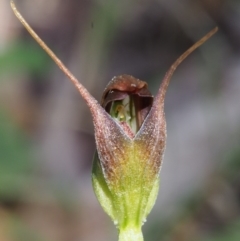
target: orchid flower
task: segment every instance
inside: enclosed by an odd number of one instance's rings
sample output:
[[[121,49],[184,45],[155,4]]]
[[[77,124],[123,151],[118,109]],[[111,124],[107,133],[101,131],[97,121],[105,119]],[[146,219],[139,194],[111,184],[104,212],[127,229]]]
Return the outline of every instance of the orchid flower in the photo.
[[[164,110],[164,102],[166,91],[170,81],[171,77],[178,66],[188,55],[201,45],[217,31],[217,27],[211,31],[190,48],[175,61],[166,74],[155,97],[152,96],[147,87],[147,83],[128,75],[122,75],[113,78],[107,86],[103,93],[101,105],[76,78],[39,37],[28,24],[18,11],[12,0],[11,6],[16,16],[32,36],[56,63],[76,87],[88,106],[92,115],[95,133],[97,151],[94,157],[92,173],[92,182],[95,193],[101,205],[105,211],[111,218],[119,231],[119,241],[143,241],[143,237],[141,228],[154,204],[158,193],[159,185],[159,175],[166,143],[166,124]]]

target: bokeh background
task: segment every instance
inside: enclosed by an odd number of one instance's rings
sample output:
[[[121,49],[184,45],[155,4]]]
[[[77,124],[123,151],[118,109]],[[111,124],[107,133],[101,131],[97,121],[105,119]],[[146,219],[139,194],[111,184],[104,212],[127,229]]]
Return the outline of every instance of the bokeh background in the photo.
[[[164,74],[177,57],[215,26],[219,26],[219,32],[183,62],[174,75],[170,84],[165,105],[168,133],[167,148],[161,172],[160,192],[155,206],[143,228],[146,241],[240,241],[240,0],[123,0],[119,1],[107,0],[15,0],[18,7],[29,23],[95,97],[99,100],[106,84],[114,76],[121,74],[129,74],[148,82],[151,93],[156,94]],[[8,0],[0,0],[0,241],[96,241],[117,240],[117,231],[108,216],[103,212],[94,195],[91,185],[91,163],[95,148],[92,119],[84,102],[72,85],[44,52],[22,27],[11,11]]]

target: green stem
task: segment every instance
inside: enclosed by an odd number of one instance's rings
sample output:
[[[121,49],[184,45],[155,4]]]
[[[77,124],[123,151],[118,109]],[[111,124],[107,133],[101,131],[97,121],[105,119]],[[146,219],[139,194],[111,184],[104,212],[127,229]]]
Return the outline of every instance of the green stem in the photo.
[[[141,229],[131,228],[125,227],[127,228],[121,229],[119,231],[119,240],[117,241],[144,241]]]

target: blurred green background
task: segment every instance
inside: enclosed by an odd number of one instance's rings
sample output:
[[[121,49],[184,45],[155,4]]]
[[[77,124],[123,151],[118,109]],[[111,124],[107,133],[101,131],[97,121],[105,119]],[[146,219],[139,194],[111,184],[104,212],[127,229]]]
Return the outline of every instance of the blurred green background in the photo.
[[[177,57],[216,25],[220,31],[184,61],[175,73],[170,84],[166,99],[165,109],[168,128],[167,148],[161,172],[161,185],[158,200],[143,229],[145,241],[240,241],[240,60],[240,2],[236,0],[147,0],[124,0],[120,1],[106,0],[15,0],[17,6],[29,23],[41,37],[99,101],[105,86],[112,77],[121,74],[129,74],[148,82],[150,90],[156,94],[164,74]],[[95,241],[117,240],[117,231],[96,200],[91,187],[91,162],[95,147],[91,117],[88,109],[76,90],[49,58],[23,28],[11,11],[9,1],[0,0],[0,200],[0,241]]]

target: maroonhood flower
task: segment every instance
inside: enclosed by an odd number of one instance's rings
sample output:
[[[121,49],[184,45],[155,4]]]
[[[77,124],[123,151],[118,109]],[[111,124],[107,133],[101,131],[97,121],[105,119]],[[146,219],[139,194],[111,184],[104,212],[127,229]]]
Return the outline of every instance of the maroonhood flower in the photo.
[[[139,241],[143,240],[141,228],[153,206],[157,196],[159,184],[159,174],[166,144],[166,124],[164,112],[164,102],[166,91],[172,75],[179,64],[193,51],[202,44],[216,32],[218,28],[215,28],[195,44],[176,60],[166,74],[158,91],[154,99],[147,87],[147,83],[128,75],[122,75],[113,78],[108,85],[103,93],[101,106],[96,100],[73,75],[37,35],[31,28],[17,10],[12,0],[11,5],[17,17],[33,37],[50,56],[73,83],[86,102],[92,114],[96,141],[97,151],[94,157],[92,175],[92,180],[95,193],[101,205],[106,212],[112,219],[119,229],[119,241]]]

